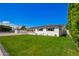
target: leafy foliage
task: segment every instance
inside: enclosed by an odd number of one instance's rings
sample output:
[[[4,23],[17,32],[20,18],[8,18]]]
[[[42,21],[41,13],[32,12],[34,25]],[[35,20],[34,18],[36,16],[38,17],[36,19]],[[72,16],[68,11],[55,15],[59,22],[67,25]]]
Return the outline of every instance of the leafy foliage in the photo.
[[[3,32],[8,32],[12,30],[13,29],[9,26],[0,25],[0,31]]]
[[[79,42],[79,3],[70,3],[68,6],[68,22],[67,27],[69,30],[75,42],[76,40],[78,43],[79,44],[78,40]]]
[[[23,26],[22,25],[21,30],[26,30],[26,28],[27,27]]]

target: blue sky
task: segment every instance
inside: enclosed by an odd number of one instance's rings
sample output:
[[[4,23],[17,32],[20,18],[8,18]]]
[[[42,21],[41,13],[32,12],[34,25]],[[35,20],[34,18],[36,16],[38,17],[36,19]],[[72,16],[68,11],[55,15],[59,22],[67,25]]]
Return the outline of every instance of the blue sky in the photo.
[[[29,3],[21,4],[23,3],[16,4],[12,3],[14,4],[10,4],[6,3],[8,4],[0,4],[0,22],[1,20],[10,21],[10,22],[18,25],[33,26],[43,25],[52,24],[66,24],[67,22],[67,14],[68,4],[64,3]]]

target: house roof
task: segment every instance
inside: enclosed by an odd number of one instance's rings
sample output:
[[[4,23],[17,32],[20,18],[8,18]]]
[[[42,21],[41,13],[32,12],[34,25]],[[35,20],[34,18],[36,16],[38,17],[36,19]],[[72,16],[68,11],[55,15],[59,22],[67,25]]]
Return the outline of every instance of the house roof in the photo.
[[[65,26],[62,24],[57,25],[53,24],[49,25],[46,25],[33,27],[32,27],[28,29],[33,29],[38,28],[36,29],[41,28],[51,28],[60,27],[58,28],[63,27]]]

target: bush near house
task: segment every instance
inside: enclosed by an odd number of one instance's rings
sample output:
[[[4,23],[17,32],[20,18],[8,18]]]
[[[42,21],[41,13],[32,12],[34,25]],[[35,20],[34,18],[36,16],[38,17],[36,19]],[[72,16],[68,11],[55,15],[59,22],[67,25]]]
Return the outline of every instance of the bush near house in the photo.
[[[17,35],[19,36],[15,35],[17,36],[6,36],[0,37],[0,44],[1,42],[7,52],[10,54],[8,55],[15,56],[65,56],[76,55],[74,56],[79,55],[78,50],[77,52],[76,48],[73,43],[69,37],[58,37],[46,36],[42,36],[38,35],[40,36],[34,35]]]

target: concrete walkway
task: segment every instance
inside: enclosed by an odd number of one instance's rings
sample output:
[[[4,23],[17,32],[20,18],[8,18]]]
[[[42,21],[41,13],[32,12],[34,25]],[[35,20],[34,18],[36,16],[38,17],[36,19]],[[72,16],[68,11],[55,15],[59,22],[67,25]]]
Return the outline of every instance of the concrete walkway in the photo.
[[[3,46],[0,44],[0,56],[9,56],[8,53],[7,54]]]
[[[3,54],[0,48],[0,56],[3,56]]]
[[[8,36],[17,35],[21,35],[28,34],[35,35],[35,33],[29,32],[27,33],[0,33],[0,36]]]

